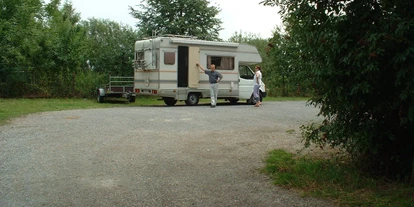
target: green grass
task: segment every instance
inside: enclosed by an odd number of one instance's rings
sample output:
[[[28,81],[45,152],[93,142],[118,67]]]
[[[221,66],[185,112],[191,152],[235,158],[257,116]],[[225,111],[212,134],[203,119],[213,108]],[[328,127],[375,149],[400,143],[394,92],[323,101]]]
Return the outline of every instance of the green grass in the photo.
[[[295,130],[293,129],[289,129],[291,130],[287,130],[286,133],[291,134],[295,133]]]
[[[164,103],[153,98],[137,98],[135,103],[130,103],[126,102],[126,99],[109,99],[104,103],[99,103],[94,99],[0,99],[0,125],[5,124],[7,120],[13,118],[22,116],[33,113],[49,111],[55,111],[77,109],[105,108],[112,107],[131,107],[135,106],[156,105],[163,105]]]
[[[308,101],[309,99],[309,97],[267,97],[263,98],[264,103],[265,102],[270,101]]]
[[[290,188],[299,189],[306,195],[317,197],[327,198],[345,206],[387,207],[395,206],[402,207],[410,207],[414,206],[414,188],[400,183],[392,183],[360,174],[355,168],[345,162],[335,161],[324,159],[318,159],[306,157],[296,157],[292,154],[282,150],[274,150],[269,153],[266,162],[267,164],[263,171],[269,174],[274,180],[274,184]]]

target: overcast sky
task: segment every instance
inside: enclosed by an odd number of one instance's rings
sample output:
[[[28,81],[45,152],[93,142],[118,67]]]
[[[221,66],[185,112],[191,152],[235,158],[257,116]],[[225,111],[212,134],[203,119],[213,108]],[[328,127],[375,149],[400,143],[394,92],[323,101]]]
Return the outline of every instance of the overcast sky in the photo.
[[[270,38],[273,31],[276,25],[281,25],[281,21],[280,17],[277,13],[277,8],[267,6],[259,5],[260,0],[209,0],[214,5],[218,5],[221,11],[217,17],[223,21],[222,25],[223,29],[219,35],[223,40],[227,40],[236,32],[244,32],[257,34],[264,38]],[[140,8],[136,5],[141,4],[141,0],[71,0],[76,11],[81,14],[82,19],[95,18],[100,18],[107,19],[121,23],[130,25],[135,28],[136,19],[133,18],[129,13],[129,5],[136,9]],[[46,4],[51,0],[45,0]]]

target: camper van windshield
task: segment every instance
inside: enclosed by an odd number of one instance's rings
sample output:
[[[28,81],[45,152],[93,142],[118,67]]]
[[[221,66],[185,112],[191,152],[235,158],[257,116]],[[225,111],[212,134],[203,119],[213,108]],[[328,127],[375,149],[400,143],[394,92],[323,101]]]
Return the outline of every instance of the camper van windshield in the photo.
[[[239,69],[240,78],[247,79],[252,79],[254,78],[254,74],[250,67],[245,65],[241,65],[240,64]]]

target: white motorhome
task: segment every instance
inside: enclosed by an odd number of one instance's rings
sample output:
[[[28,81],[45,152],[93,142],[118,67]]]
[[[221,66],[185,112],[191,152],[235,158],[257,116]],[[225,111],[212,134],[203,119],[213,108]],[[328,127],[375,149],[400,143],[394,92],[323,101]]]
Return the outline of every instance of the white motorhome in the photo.
[[[178,101],[184,101],[188,105],[197,105],[200,98],[210,98],[210,93],[208,76],[198,69],[195,63],[198,63],[208,70],[211,64],[216,64],[216,70],[222,74],[223,78],[219,85],[218,92],[218,99],[224,99],[232,103],[236,103],[240,100],[245,100],[249,103],[254,104],[255,102],[252,95],[253,89],[253,79],[254,73],[249,65],[259,64],[262,60],[257,49],[253,46],[245,44],[199,40],[191,37],[168,36],[136,41],[135,43],[134,76],[134,88],[137,96],[156,96],[163,100],[167,105],[171,106],[175,105]],[[265,85],[262,81],[260,89],[260,99],[266,96]]]

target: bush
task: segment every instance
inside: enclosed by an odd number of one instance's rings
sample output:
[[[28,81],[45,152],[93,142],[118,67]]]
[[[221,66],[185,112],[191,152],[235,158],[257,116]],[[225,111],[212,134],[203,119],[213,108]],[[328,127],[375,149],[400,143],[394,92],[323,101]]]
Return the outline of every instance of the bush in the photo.
[[[76,84],[75,88],[79,97],[88,98],[95,97],[96,95],[96,91],[97,87],[107,84],[107,75],[101,74],[91,71],[87,70],[77,74],[76,79]]]

